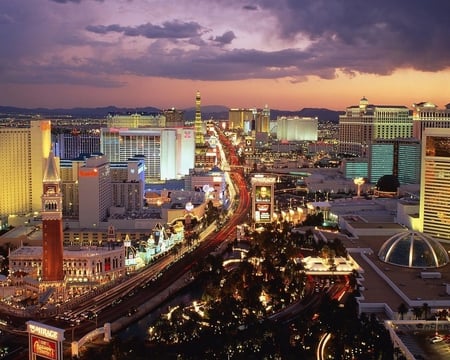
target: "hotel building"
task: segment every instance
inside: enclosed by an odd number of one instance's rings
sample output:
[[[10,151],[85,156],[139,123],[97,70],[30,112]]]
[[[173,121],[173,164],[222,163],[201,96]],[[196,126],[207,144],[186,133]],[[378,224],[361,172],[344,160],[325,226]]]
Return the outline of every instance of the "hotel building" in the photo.
[[[423,133],[426,128],[441,128],[443,129],[450,128],[450,104],[447,104],[445,109],[439,109],[435,104],[428,102],[422,102],[413,105],[413,136],[418,139],[422,139]]]
[[[360,101],[359,105],[347,107],[345,114],[339,116],[339,152],[364,157],[368,155],[368,147],[374,140],[381,139],[412,138],[413,121],[408,108],[404,106],[382,105],[375,105],[369,104],[368,100],[363,97]]]
[[[145,166],[146,181],[155,181],[179,178],[189,173],[189,169],[194,168],[195,150],[195,138],[194,129],[190,128],[101,128],[101,152],[106,155],[111,162],[125,162],[136,155],[144,156]]]
[[[16,127],[12,128],[0,128],[0,148],[2,155],[0,158],[0,169],[2,173],[0,177],[0,215],[4,216],[15,215],[23,215],[35,212],[40,211],[41,207],[42,183],[45,165],[45,161],[51,149],[51,124],[49,120],[31,120],[29,127],[20,128]]]
[[[80,227],[93,228],[98,227],[100,223],[106,221],[109,214],[109,208],[113,205],[111,177],[110,170],[110,164],[106,156],[98,156],[91,157],[86,159],[86,164],[79,168],[79,212],[79,221]]]
[[[394,139],[392,140],[376,140],[369,145],[369,182],[373,184],[377,183],[380,178],[385,175],[395,175],[401,184],[419,184],[420,180],[421,146],[420,142],[415,139]]]
[[[450,240],[450,234],[449,230],[450,222],[450,129],[436,129],[426,128],[422,134],[422,161],[420,191],[421,196],[420,207],[420,216],[423,228],[420,230],[437,239],[441,239]]]
[[[78,158],[82,154],[87,154],[98,153],[100,150],[100,137],[98,133],[89,133],[85,132],[83,133],[75,130],[70,132],[58,134],[55,137],[55,155],[61,159],[74,159]]]
[[[280,141],[317,141],[318,137],[318,118],[302,117],[295,116],[293,117],[287,117],[283,116],[277,118],[277,139]]]

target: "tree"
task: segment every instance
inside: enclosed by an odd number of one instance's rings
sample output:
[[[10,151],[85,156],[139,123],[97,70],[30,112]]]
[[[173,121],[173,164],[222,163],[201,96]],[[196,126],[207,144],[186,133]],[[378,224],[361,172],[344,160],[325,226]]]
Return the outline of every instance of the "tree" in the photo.
[[[408,307],[402,302],[399,306],[397,310],[400,315],[400,319],[402,320],[404,319],[404,315],[408,312]]]
[[[428,315],[431,309],[429,305],[427,304],[429,303],[423,303],[422,307],[424,318],[425,319],[429,318],[428,317]]]
[[[376,186],[379,191],[388,192],[397,192],[397,190],[400,185],[399,181],[396,176],[392,175],[383,175],[378,181],[376,185]]]
[[[420,319],[422,317],[423,311],[422,307],[414,307],[413,309],[413,313],[416,319]]]

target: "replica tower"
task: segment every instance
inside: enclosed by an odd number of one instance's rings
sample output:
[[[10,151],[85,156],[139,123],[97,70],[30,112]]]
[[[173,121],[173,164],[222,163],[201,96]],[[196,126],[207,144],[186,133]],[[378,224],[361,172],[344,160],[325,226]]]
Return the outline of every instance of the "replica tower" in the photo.
[[[62,215],[62,203],[61,180],[58,173],[56,160],[52,151],[48,157],[43,179],[42,212],[41,210],[42,220],[43,246],[42,275],[43,281],[50,282],[58,282],[64,280],[63,262],[63,238]]]

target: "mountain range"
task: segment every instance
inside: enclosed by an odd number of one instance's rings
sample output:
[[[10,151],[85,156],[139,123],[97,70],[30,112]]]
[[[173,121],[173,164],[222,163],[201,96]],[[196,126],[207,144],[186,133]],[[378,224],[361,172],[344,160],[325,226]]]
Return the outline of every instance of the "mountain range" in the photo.
[[[38,115],[53,118],[58,117],[91,118],[103,118],[110,113],[122,114],[129,113],[160,113],[161,109],[154,107],[149,107],[131,108],[111,106],[87,108],[82,107],[70,108],[56,108],[52,109],[46,108],[26,108],[7,106],[0,106],[0,118],[10,117],[8,116],[26,117]],[[298,111],[288,111],[284,110],[270,109],[271,120],[275,120],[279,116],[317,117],[320,122],[333,122],[338,123],[339,119],[339,115],[344,113],[341,111],[330,110],[325,108],[304,108]],[[220,105],[201,106],[202,116],[203,120],[211,119],[218,120],[228,119],[228,107]],[[183,109],[185,120],[193,120],[195,117],[195,107]]]

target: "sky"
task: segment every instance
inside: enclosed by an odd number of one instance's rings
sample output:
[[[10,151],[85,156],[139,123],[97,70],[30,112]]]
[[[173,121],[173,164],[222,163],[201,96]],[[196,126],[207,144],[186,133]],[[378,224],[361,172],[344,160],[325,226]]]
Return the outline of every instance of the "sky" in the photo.
[[[415,102],[430,101],[442,108],[450,102],[450,0],[382,0],[372,1],[350,0],[0,0],[0,105],[8,106],[57,108],[115,106],[132,107],[187,108],[195,106],[195,91],[200,91],[203,105],[222,105],[230,107],[263,107],[267,104],[271,109],[298,110],[308,107],[321,107],[338,110],[354,105],[364,96],[373,104],[412,106]]]

